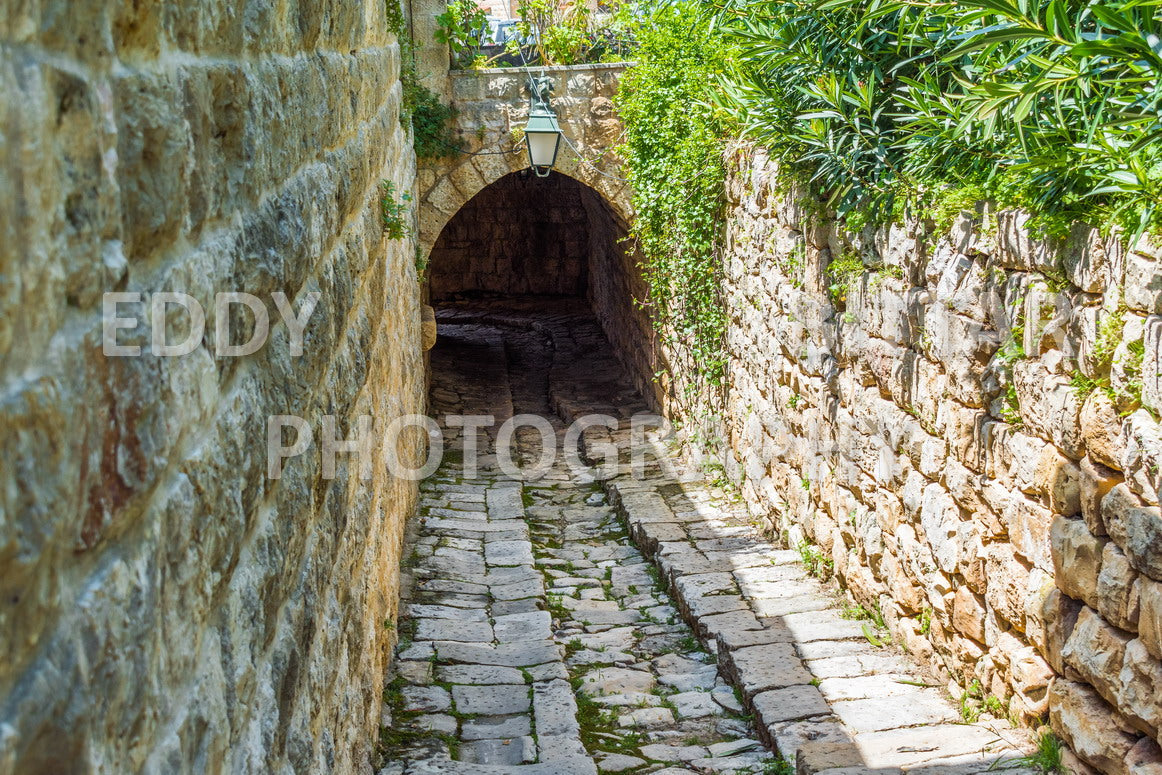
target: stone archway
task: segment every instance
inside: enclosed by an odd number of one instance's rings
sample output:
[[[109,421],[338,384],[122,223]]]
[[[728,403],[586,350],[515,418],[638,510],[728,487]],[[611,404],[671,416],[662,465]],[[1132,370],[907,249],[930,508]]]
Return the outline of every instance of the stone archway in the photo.
[[[573,179],[555,172],[543,179],[523,170],[508,174],[481,190],[448,221],[432,248],[427,276],[430,296],[435,302],[459,294],[478,292],[511,294],[585,297],[588,283],[591,250],[610,238],[609,231],[617,226],[600,217],[600,211],[592,200],[600,196]]]
[[[512,173],[525,169],[528,161],[518,143],[519,130],[528,118],[528,97],[524,89],[526,74],[521,70],[506,68],[453,72],[449,75],[452,106],[456,109],[455,128],[465,152],[421,164],[418,176],[420,249],[428,257],[449,220],[485,188]],[[538,68],[536,73],[550,77],[555,83],[553,103],[563,130],[579,154],[563,145],[555,171],[574,179],[598,193],[623,225],[631,221],[630,189],[614,149],[621,138],[622,126],[614,111],[612,99],[625,63]]]

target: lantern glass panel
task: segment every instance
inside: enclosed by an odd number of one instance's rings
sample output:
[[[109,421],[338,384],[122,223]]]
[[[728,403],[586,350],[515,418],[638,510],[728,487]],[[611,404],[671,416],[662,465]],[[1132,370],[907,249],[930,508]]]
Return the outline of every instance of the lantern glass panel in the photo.
[[[552,131],[547,132],[526,132],[530,162],[531,166],[538,167],[552,167],[555,162],[560,141],[560,133]]]

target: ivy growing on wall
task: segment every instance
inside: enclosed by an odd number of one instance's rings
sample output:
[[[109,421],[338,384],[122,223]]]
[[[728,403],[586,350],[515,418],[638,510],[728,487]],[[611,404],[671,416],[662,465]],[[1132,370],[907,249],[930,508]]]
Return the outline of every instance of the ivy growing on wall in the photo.
[[[414,45],[407,31],[406,19],[399,0],[385,0],[385,17],[387,29],[396,36],[400,49],[402,98],[400,112],[400,122],[406,127],[410,122],[413,132],[413,145],[418,159],[432,159],[444,157],[454,152],[459,147],[450,124],[456,113],[453,108],[441,102],[438,96],[419,82],[415,62]]]
[[[405,192],[401,193],[397,202],[394,184],[390,181],[385,180],[380,182],[380,219],[384,235],[387,239],[396,240],[405,239],[412,236],[411,222],[411,195]]]
[[[637,65],[624,74],[617,104],[627,132],[622,151],[634,189],[635,235],[641,247],[651,315],[662,336],[681,340],[706,378],[720,383],[725,371],[722,337],[726,321],[720,291],[725,176],[723,138],[742,135],[769,149],[787,175],[803,180],[851,230],[898,219],[906,212],[928,216],[942,230],[981,199],[1031,212],[1035,231],[1058,236],[1078,221],[1123,228],[1123,234],[1162,233],[1162,47],[1162,0],[817,0],[704,0],[659,4],[634,29]],[[847,287],[840,266],[831,267],[831,297],[841,302]]]
[[[403,112],[410,116],[413,132],[413,141],[417,159],[435,159],[444,157],[456,152],[459,146],[451,124],[456,112],[452,107],[441,102],[439,96],[416,81],[414,66],[406,73],[403,82]]]
[[[388,31],[396,36],[397,40],[402,42],[406,37],[406,20],[400,0],[384,0],[384,14],[386,27]]]
[[[665,4],[640,20],[634,32],[638,45],[637,64],[623,75],[616,102],[627,132],[621,150],[633,188],[633,201],[636,217],[632,230],[643,256],[643,273],[649,288],[647,305],[659,335],[678,340],[689,350],[702,377],[712,384],[721,384],[726,365],[723,338],[727,320],[720,289],[726,169],[723,157],[724,139],[729,133],[729,116],[706,101],[707,87],[723,70],[726,53],[721,40],[713,31],[707,18],[694,4]]]

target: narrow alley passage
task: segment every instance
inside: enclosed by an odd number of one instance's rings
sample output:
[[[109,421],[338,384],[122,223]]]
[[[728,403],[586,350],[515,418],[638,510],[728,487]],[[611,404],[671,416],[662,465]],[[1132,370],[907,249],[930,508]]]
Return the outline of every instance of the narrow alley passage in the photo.
[[[448,304],[439,313],[439,344],[432,351],[431,415],[441,423],[446,448],[440,469],[423,484],[420,512],[409,531],[399,646],[387,695],[382,745],[386,773],[508,772],[556,774],[609,772],[704,773],[792,773],[782,758],[797,759],[798,773],[969,775],[1001,768],[1020,774],[1028,737],[997,718],[967,723],[941,688],[934,687],[898,649],[876,638],[874,624],[858,620],[805,566],[798,552],[777,549],[760,536],[741,508],[696,472],[668,471],[654,459],[635,471],[629,464],[634,443],[661,455],[664,443],[630,433],[630,419],[649,410],[622,374],[595,320],[580,301],[526,299]],[[521,413],[547,419],[559,450],[568,447],[567,425],[581,415],[604,414],[620,421],[616,430],[592,426],[580,433],[584,450],[617,445],[618,474],[600,479],[596,467],[576,468],[561,453],[543,476],[532,473],[542,452],[540,431],[520,425],[512,447],[525,476],[504,474],[502,422]],[[496,422],[475,432],[480,455],[467,454],[465,429],[447,417],[491,414]]]

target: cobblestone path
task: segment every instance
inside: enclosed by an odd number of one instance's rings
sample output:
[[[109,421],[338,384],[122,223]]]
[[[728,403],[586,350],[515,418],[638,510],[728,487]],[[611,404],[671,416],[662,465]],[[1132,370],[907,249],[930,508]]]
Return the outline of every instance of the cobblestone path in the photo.
[[[412,526],[398,649],[386,701],[382,775],[471,772],[568,774],[605,772],[702,773],[795,773],[777,754],[797,760],[798,773],[965,775],[995,771],[1033,773],[1016,759],[1028,748],[1027,736],[997,719],[966,725],[953,703],[894,648],[880,644],[871,623],[842,618],[835,595],[807,573],[798,553],[777,549],[760,536],[741,509],[696,474],[668,471],[643,454],[660,450],[656,441],[630,432],[629,418],[648,409],[620,373],[594,320],[579,306],[554,302],[552,314],[534,300],[502,308],[467,304],[440,312],[440,342],[432,355],[432,414],[442,422],[446,451],[439,471],[423,483],[420,513]],[[616,431],[594,425],[580,435],[588,454],[613,446],[621,453],[618,474],[598,479],[596,469],[571,464],[562,456],[539,477],[503,474],[496,437],[502,421],[520,413],[546,418],[559,449],[569,447],[566,425],[578,416],[603,413],[622,422]],[[516,432],[514,457],[528,473],[540,457],[540,432],[526,425]],[[444,421],[448,415],[493,415],[496,423],[473,434],[481,455],[465,454],[465,431]],[[634,452],[651,461],[634,474],[627,463]]]

